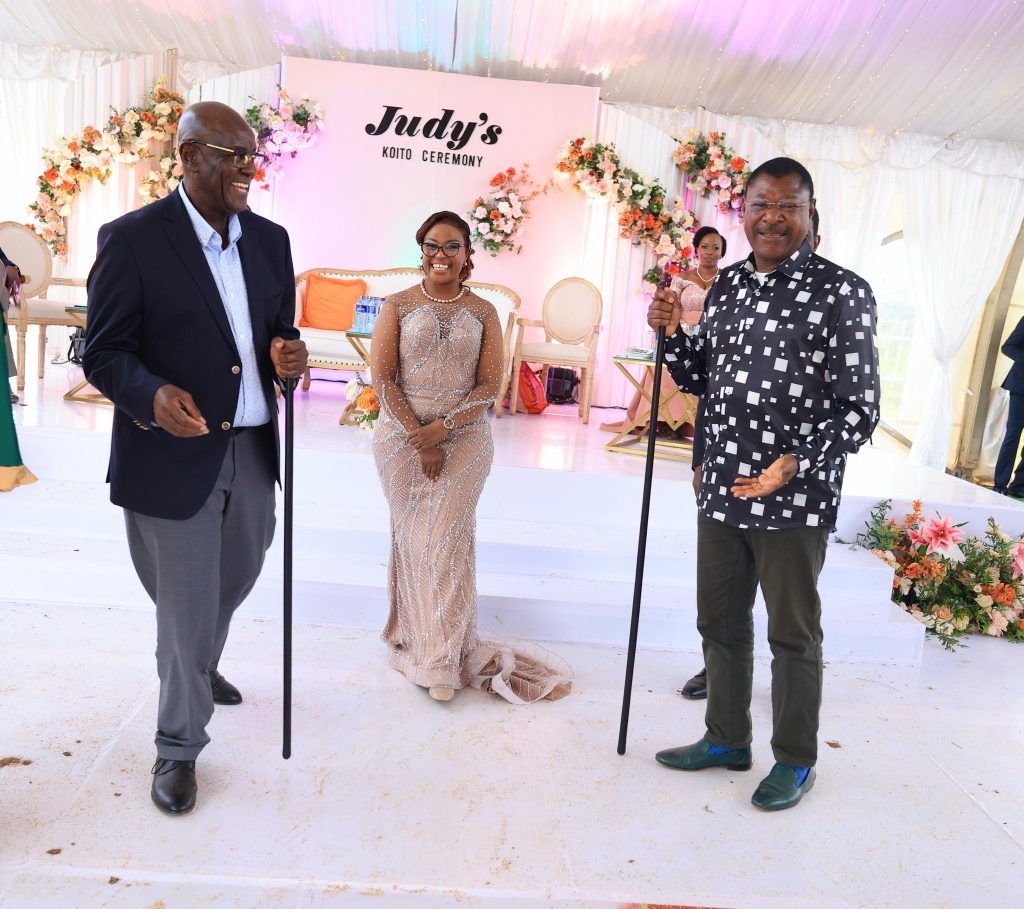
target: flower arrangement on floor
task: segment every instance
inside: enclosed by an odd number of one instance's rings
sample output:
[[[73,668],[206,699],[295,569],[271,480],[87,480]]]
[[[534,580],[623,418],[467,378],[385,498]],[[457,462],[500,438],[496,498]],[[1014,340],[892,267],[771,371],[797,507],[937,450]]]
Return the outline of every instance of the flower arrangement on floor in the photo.
[[[705,197],[715,198],[720,212],[734,212],[742,218],[742,199],[751,172],[748,160],[725,145],[725,133],[713,132],[706,136],[694,127],[688,131],[684,140],[677,139],[678,144],[673,154],[674,163],[685,174],[687,188]]]
[[[556,162],[555,178],[582,193],[590,200],[609,199],[617,209],[620,236],[634,244],[647,246],[656,258],[656,263],[643,275],[644,289],[653,293],[653,288],[665,272],[679,273],[693,255],[693,239],[697,224],[694,213],[686,209],[681,199],[670,200],[663,186],[656,180],[648,180],[632,168],[623,167],[613,145],[594,143],[586,137],[580,137],[565,143]]]
[[[924,517],[920,500],[913,503],[912,511],[899,522],[891,516],[891,500],[883,500],[871,512],[864,531],[858,535],[851,545],[868,549],[894,568],[893,600],[936,634],[947,649],[953,649],[964,634],[974,632],[1024,642],[1024,535],[1015,540],[1001,531],[994,518],[989,518],[988,527],[982,538],[967,535],[947,517]]]
[[[77,137],[58,139],[55,145],[42,151],[46,168],[37,180],[38,192],[35,201],[29,206],[37,223],[32,225],[56,256],[66,258],[68,252],[66,218],[70,216],[75,196],[94,178],[103,183],[110,176],[114,163],[133,164],[151,155],[150,147],[153,143],[172,139],[185,106],[181,94],[165,88],[166,81],[162,76],[146,95],[143,104],[120,113],[114,109],[103,131],[87,125]]]
[[[345,392],[346,400],[355,405],[355,409],[359,411],[355,416],[355,422],[364,430],[373,432],[380,412],[380,405],[375,391],[370,381],[370,373],[367,369],[365,376],[357,373],[346,385]]]
[[[268,158],[266,173],[257,174],[257,178],[263,189],[270,189],[266,174],[282,175],[281,159],[286,156],[293,158],[302,150],[313,145],[324,128],[324,112],[321,104],[306,95],[295,101],[287,91],[279,87],[276,107],[266,102],[253,105],[246,110],[245,117],[250,126],[256,131],[259,151]]]
[[[529,178],[528,167],[524,164],[520,171],[510,167],[491,178],[489,192],[475,200],[467,218],[471,229],[471,244],[485,249],[493,257],[505,249],[519,254],[522,247],[521,241],[526,220],[530,214],[530,203],[538,196],[547,192],[550,182],[539,187]]]

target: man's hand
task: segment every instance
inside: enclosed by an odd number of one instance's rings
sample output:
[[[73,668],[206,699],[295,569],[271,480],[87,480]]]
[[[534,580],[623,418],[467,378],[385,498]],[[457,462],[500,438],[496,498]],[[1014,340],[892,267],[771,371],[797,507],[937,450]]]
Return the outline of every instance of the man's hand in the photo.
[[[650,305],[648,313],[648,323],[651,328],[656,330],[664,326],[666,330],[666,336],[672,336],[677,329],[682,316],[678,295],[667,288],[661,288],[656,293]]]
[[[428,448],[417,451],[424,474],[429,480],[434,481],[440,476],[443,464],[443,456],[440,450],[436,448]]]
[[[209,430],[205,421],[191,395],[186,391],[170,384],[165,384],[157,390],[153,404],[154,420],[165,431],[179,438],[192,438],[208,434]]]
[[[12,264],[5,267],[5,282],[4,286],[14,291],[20,286],[22,279],[19,268],[16,265]]]
[[[737,477],[730,491],[735,496],[741,498],[759,498],[774,492],[786,484],[796,475],[798,467],[797,459],[792,454],[786,454],[774,461],[762,474],[752,477]]]
[[[425,426],[421,426],[409,433],[408,438],[411,445],[418,451],[436,448],[438,444],[448,433],[441,420],[435,420]]]
[[[276,336],[271,342],[270,351],[271,359],[277,375],[281,378],[299,378],[305,373],[308,357],[308,353],[305,343],[300,339],[286,340]]]
[[[693,471],[692,484],[694,491],[695,497],[699,496],[701,485],[701,465],[699,464],[693,466]]]

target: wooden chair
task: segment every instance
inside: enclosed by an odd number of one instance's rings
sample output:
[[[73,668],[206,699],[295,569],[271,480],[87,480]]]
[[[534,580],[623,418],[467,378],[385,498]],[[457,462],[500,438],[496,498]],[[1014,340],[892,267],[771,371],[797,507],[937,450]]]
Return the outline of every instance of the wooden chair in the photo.
[[[44,378],[46,358],[46,326],[79,327],[81,323],[66,312],[69,301],[48,300],[46,293],[50,287],[61,286],[85,288],[86,279],[52,278],[52,257],[49,249],[38,234],[18,222],[7,221],[0,223],[0,245],[9,259],[17,264],[25,279],[21,287],[21,304],[12,301],[7,314],[8,323],[17,329],[17,387],[20,392],[25,386],[26,364],[26,337],[29,326],[39,326],[38,355],[38,379]]]
[[[571,277],[560,281],[549,290],[544,300],[541,320],[518,318],[519,327],[512,367],[512,391],[509,414],[514,415],[518,398],[518,378],[522,362],[544,364],[543,376],[546,381],[547,366],[562,366],[580,370],[579,414],[585,425],[589,420],[594,364],[598,331],[603,309],[602,297],[597,287],[583,278]],[[523,337],[527,327],[544,328],[545,343],[523,343]]]

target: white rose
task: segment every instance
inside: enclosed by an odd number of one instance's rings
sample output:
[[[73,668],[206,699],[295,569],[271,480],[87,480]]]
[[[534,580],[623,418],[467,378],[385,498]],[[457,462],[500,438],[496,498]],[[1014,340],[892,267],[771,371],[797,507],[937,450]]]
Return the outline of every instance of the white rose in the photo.
[[[487,211],[485,207],[479,205],[474,212],[474,216],[477,218],[482,219],[487,217]]]
[[[502,215],[508,215],[511,209],[509,203],[503,200],[498,203],[497,207],[499,211]]]

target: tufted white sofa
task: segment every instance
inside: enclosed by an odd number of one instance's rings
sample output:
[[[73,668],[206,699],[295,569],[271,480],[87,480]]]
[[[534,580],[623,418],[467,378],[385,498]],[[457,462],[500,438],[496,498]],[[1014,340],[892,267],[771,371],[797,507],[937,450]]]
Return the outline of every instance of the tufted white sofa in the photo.
[[[305,299],[306,279],[312,274],[343,280],[361,279],[366,282],[368,296],[387,297],[419,282],[423,274],[419,269],[405,268],[382,270],[360,270],[324,267],[306,270],[296,277],[296,312],[295,323],[298,328]],[[343,331],[301,327],[300,331],[309,351],[309,367],[361,372],[366,366]],[[509,382],[512,354],[512,336],[520,306],[520,297],[508,287],[467,281],[467,285],[476,294],[494,305],[503,328],[504,369],[495,415],[501,417],[501,404]],[[308,368],[301,387],[307,391],[310,383],[310,374]],[[369,349],[371,343],[367,340],[364,345]]]

